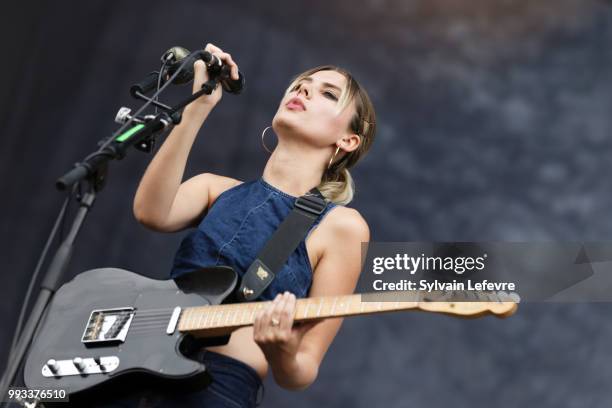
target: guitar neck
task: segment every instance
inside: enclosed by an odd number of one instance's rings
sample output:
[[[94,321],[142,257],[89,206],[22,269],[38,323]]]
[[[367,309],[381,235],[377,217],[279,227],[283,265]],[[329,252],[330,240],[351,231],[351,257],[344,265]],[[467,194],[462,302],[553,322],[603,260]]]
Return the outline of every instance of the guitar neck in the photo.
[[[294,318],[296,322],[327,318],[352,316],[396,311],[417,310],[469,317],[479,316],[485,314],[495,314],[501,317],[506,317],[512,314],[516,308],[516,303],[503,301],[498,298],[495,302],[480,301],[476,302],[438,302],[426,301],[423,293],[413,292],[408,301],[395,299],[406,299],[407,295],[400,292],[381,292],[374,293],[319,297],[297,299]],[[181,315],[178,326],[179,331],[189,333],[199,337],[210,337],[228,334],[239,328],[252,325],[258,311],[267,307],[272,301],[264,301],[208,306],[192,307],[184,309]]]

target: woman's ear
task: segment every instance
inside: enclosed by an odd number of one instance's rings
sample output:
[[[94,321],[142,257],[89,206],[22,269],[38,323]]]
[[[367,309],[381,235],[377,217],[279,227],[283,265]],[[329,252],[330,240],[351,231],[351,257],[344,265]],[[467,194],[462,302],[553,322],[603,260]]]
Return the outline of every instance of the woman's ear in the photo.
[[[342,138],[339,145],[343,150],[347,152],[351,152],[357,149],[361,143],[361,136],[355,133],[349,133]]]

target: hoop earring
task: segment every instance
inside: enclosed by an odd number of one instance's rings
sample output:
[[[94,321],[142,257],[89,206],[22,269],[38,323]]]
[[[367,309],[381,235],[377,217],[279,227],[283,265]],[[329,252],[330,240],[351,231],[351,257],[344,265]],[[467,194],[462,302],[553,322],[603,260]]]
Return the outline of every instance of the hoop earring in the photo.
[[[333,161],[338,153],[340,148],[338,145],[337,148],[335,152],[331,158],[327,167],[328,171],[329,170],[331,166]]]
[[[264,139],[266,131],[272,127],[273,126],[268,126],[263,130],[261,138],[262,144],[265,150],[272,154],[272,151],[266,147]]]

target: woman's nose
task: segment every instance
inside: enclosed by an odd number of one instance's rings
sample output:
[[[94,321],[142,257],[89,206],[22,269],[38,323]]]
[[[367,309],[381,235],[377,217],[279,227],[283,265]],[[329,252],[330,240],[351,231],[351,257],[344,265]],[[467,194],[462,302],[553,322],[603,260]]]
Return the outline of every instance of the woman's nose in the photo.
[[[303,92],[307,98],[310,94],[310,92],[307,86],[308,85],[303,84],[299,87],[298,91],[298,95]]]

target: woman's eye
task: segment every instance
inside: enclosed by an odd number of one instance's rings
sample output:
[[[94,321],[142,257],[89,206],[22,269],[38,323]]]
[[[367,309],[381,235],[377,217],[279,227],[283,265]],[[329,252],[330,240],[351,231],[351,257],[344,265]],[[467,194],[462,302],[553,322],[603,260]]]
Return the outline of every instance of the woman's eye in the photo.
[[[324,91],[324,95],[325,95],[330,98],[334,100],[338,100],[338,99],[335,94],[331,93],[333,92],[326,91],[325,93]]]

